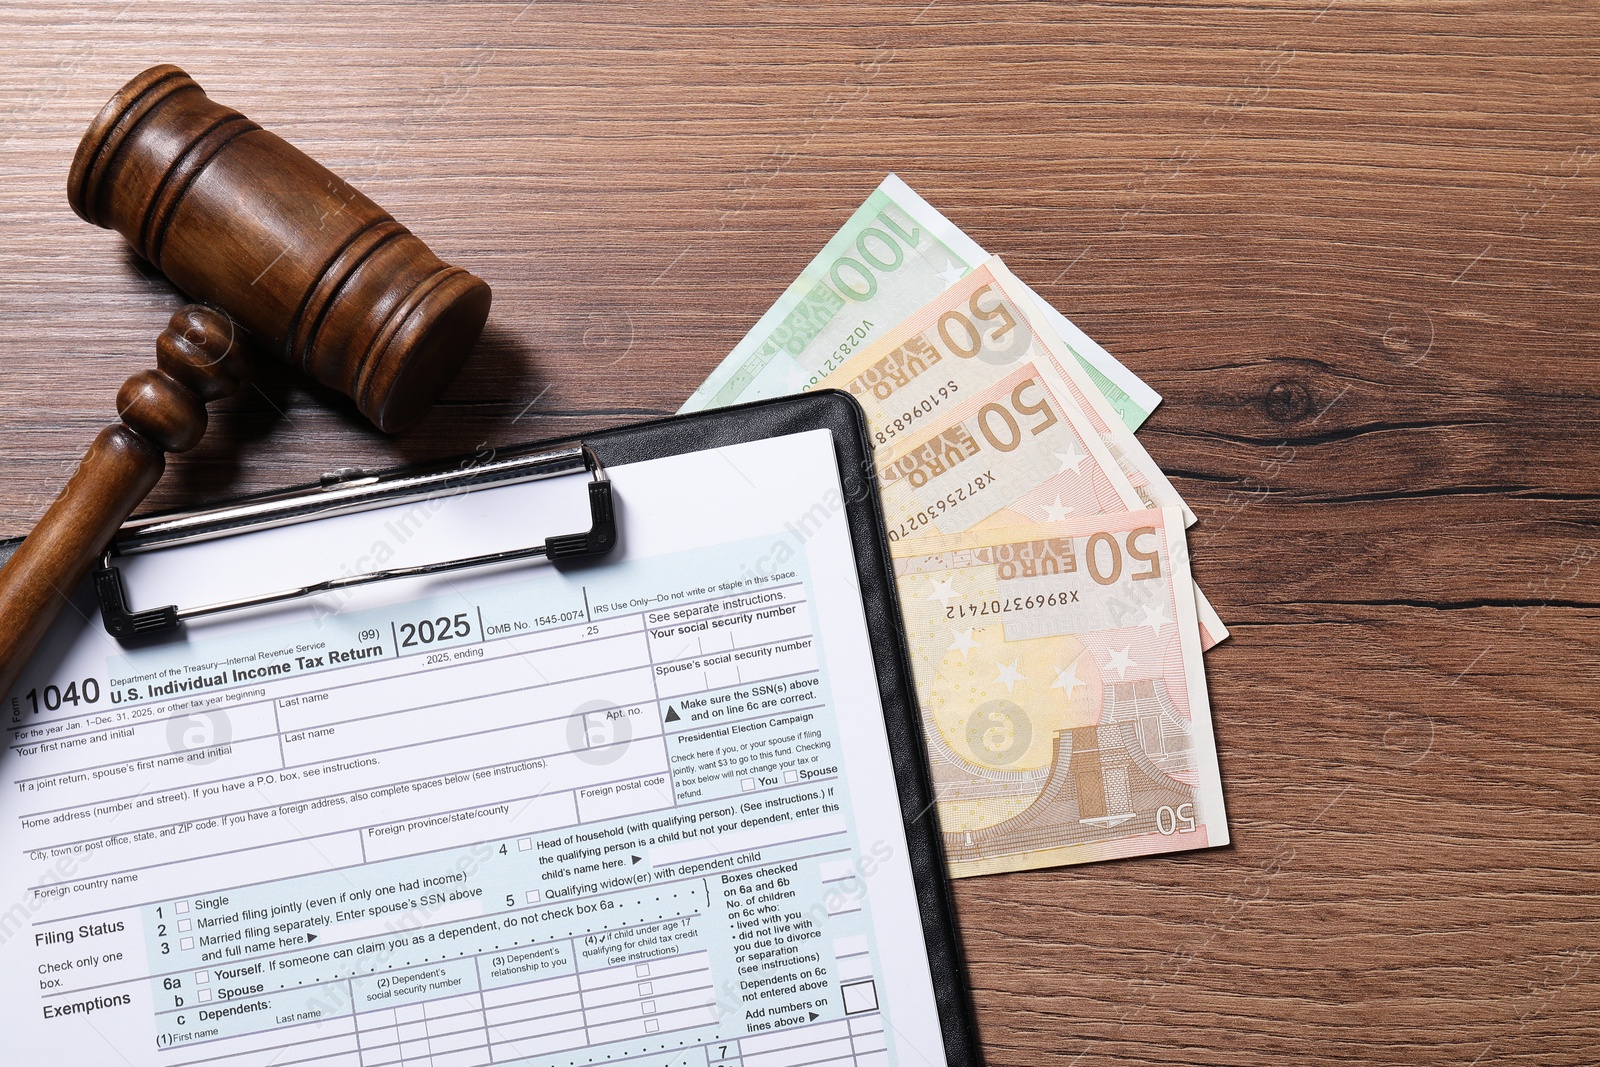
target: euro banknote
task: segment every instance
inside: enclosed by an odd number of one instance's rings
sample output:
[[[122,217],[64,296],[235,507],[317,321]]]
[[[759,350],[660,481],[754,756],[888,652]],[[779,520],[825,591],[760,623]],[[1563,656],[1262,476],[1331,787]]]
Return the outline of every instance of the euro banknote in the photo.
[[[1186,526],[1195,524],[1196,517],[1155,461],[1108,400],[1094,385],[1082,359],[1059,333],[1027,312],[1031,299],[1035,315],[1039,309],[1036,295],[1010,271],[998,257],[991,257],[985,265],[999,289],[1018,311],[1018,315],[1029,327],[1030,340],[1044,349],[1050,363],[1056,368],[1072,397],[1118,462],[1147,506],[1179,508],[1183,513]]]
[[[989,258],[980,246],[891,173],[680,409],[688,412],[803,391]],[[1161,400],[1158,394],[1030,289],[1018,283],[1036,304],[1038,316],[1071,348],[1088,378],[1130,431],[1138,427]]]
[[[1049,387],[1050,370],[1027,363],[945,411],[945,417],[890,450],[876,452],[874,458],[891,554],[897,557],[911,550],[906,544],[917,538],[968,531],[978,527],[1006,527],[1062,521],[1070,518],[1141,509],[1142,503],[1103,445],[1084,428],[1082,416]],[[1198,585],[1191,588],[1203,651],[1229,637],[1229,632]]]
[[[906,538],[964,531],[982,523],[1010,525],[1059,520],[1071,515],[1117,512],[1141,507],[1141,502],[1104,445],[1088,427],[1086,418],[1066,401],[1049,368],[1023,361],[997,380],[960,394],[960,399],[909,434],[876,451],[874,458],[891,549]]]
[[[1016,525],[1134,509],[1153,504],[1152,491],[1164,491],[1187,518],[1175,491],[1151,462],[1159,484],[1132,470],[1145,490],[1143,497],[1079,403],[1019,301],[1006,299],[992,264],[986,264],[885,336],[885,355],[872,359],[879,347],[840,368],[821,383],[851,390],[865,406],[892,554],[901,539],[964,531],[979,525]],[[1203,648],[1208,649],[1228,636],[1225,625],[1200,589],[1194,588]],[[901,389],[907,390],[902,402],[891,402]]]
[[[1169,508],[1119,512],[1021,528],[992,528],[901,542],[894,564],[950,874],[959,877],[1225,845],[1228,836],[1180,510]]]
[[[1083,415],[1090,431],[1100,439],[1145,506],[1181,507],[1189,524],[1195,518],[1164,473],[1095,387],[1070,349],[1045,322],[1026,287],[995,256],[989,259],[818,381],[813,388],[836,388],[851,392],[865,409],[875,449],[886,449],[924,424],[939,420],[941,413],[1024,364],[1046,369],[1048,389]]]

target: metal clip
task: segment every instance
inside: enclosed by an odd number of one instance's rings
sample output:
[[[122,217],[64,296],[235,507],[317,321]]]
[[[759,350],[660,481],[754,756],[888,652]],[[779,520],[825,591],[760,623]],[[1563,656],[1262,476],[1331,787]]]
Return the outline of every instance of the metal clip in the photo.
[[[588,531],[551,536],[539,545],[457,559],[346,576],[289,589],[190,608],[173,605],[136,611],[129,608],[121,574],[112,564],[115,550],[109,548],[92,574],[106,630],[120,641],[173,631],[187,619],[270,604],[381,581],[422,576],[540,557],[552,562],[604,555],[614,547],[617,539],[612,486],[599,459],[587,446],[579,446],[572,454],[592,476],[588,489],[591,525]],[[567,472],[548,471],[549,457],[539,456],[497,467],[497,481],[528,480]],[[388,502],[378,478],[366,483],[364,472],[357,472],[352,480],[338,479],[330,484],[325,476],[319,488],[371,486],[369,506],[381,506]],[[531,465],[544,464],[539,473],[517,476],[516,464]],[[237,523],[225,527],[228,533],[244,532]],[[468,491],[469,486],[453,485],[446,492]],[[340,506],[340,514],[354,509],[349,501]]]

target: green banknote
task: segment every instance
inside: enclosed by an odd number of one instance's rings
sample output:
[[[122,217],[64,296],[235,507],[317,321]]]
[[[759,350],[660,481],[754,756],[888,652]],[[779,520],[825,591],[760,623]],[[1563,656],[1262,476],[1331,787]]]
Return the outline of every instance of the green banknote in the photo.
[[[689,412],[808,390],[875,339],[952,286],[988,258],[984,250],[892,173],[868,198],[795,281],[679,410]],[[1077,359],[1088,378],[1130,431],[1141,425],[1161,399],[1157,393],[1020,281],[1027,299],[1036,303],[1040,321],[1052,329]]]

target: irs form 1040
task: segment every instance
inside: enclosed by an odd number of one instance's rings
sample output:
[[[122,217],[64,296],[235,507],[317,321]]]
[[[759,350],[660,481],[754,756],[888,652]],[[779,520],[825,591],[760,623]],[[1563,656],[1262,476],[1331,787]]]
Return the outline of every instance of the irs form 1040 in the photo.
[[[510,567],[385,584],[193,624],[177,639],[123,649],[91,620],[68,613],[3,709],[7,732],[0,834],[0,965],[10,1020],[9,1063],[359,1067],[382,1064],[872,1065],[946,1063],[831,437],[815,431],[612,468],[622,513],[623,545],[603,567]],[[124,572],[134,599],[219,599],[243,583],[269,585],[494,547],[507,531],[582,526],[583,503],[570,485],[535,481],[131,557]]]

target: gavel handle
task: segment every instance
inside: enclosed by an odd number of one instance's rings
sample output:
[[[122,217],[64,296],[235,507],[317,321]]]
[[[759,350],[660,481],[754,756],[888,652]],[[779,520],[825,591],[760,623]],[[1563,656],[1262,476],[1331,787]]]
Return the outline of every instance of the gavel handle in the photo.
[[[166,463],[163,450],[121,423],[102,429],[64,489],[0,572],[0,695],[8,693],[39,643],[89,569],[122,524],[158,481]]]
[[[0,699],[10,692],[34,651],[97,557],[104,552],[121,525],[155,485],[165,467],[165,453],[186,451],[200,440],[207,425],[205,403],[236,392],[248,369],[231,320],[220,311],[190,304],[174,314],[166,330],[157,339],[157,369],[137,372],[121,386],[116,404],[123,423],[105,428],[93,442],[74,475],[31,533],[0,570]]]

